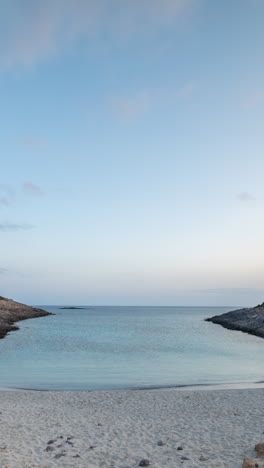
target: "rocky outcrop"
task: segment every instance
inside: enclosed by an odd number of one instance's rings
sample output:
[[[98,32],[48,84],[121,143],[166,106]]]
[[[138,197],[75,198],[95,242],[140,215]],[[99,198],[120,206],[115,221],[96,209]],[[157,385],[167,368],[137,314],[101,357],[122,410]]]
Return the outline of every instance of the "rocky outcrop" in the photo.
[[[7,333],[11,331],[17,330],[20,328],[16,326],[13,324],[18,321],[28,319],[51,315],[53,315],[44,310],[33,307],[28,306],[0,296],[0,339],[5,337]]]
[[[255,449],[257,453],[257,454],[256,458],[248,458],[244,459],[243,466],[242,468],[264,468],[264,443],[259,443],[255,445]]]
[[[219,324],[226,328],[233,330],[237,330],[264,338],[264,303],[252,308],[246,308],[233,311],[217,316],[211,318],[207,318],[206,321],[212,322],[216,324]]]

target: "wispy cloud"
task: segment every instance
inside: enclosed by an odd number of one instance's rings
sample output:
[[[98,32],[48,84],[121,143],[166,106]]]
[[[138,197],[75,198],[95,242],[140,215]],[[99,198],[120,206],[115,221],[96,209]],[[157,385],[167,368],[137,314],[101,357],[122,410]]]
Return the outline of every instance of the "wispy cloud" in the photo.
[[[0,200],[0,205],[4,206],[8,206],[10,203],[8,199],[3,197],[1,197]]]
[[[5,274],[9,271],[5,268],[1,268],[0,266],[0,274]]]
[[[46,142],[43,140],[35,138],[28,138],[23,141],[23,145],[27,146],[28,147],[33,149],[37,149],[42,147],[45,146]]]
[[[264,90],[257,90],[247,96],[247,97],[244,101],[244,105],[247,107],[255,107],[261,104],[264,104]]]
[[[22,185],[23,190],[26,194],[31,195],[38,196],[38,197],[43,195],[43,191],[42,191],[41,187],[34,183],[30,181],[26,181],[25,183],[24,181],[23,187]]]
[[[143,91],[129,96],[115,96],[110,99],[111,108],[114,114],[121,120],[125,122],[130,122],[142,117],[145,114],[152,110],[157,106],[161,104],[174,104],[181,99],[187,99],[194,93],[198,86],[196,82],[187,82],[186,84],[175,90],[161,90],[163,89]]]
[[[196,82],[192,81],[185,84],[185,85],[175,92],[176,97],[181,98],[187,98],[193,94],[197,88],[198,86]]]
[[[148,28],[155,28],[172,24],[180,14],[192,5],[198,2],[198,0],[136,0],[132,1],[116,0],[64,0],[28,0],[24,2],[14,0],[1,10],[1,20],[2,24],[0,37],[1,43],[5,43],[5,48],[1,53],[0,60],[1,66],[31,65],[53,55],[66,48],[76,40],[82,37],[90,38],[95,34],[97,38],[107,33],[123,40],[125,35],[142,33]]]
[[[5,207],[9,206],[12,202],[14,198],[15,193],[13,189],[7,185],[0,185],[0,206]]]
[[[25,181],[22,185],[15,190],[14,188],[8,185],[0,185],[0,208],[8,208],[11,204],[15,202],[19,194],[21,197],[21,191],[26,196],[32,196],[39,197],[43,195],[44,193],[41,187],[31,181]]]
[[[0,223],[0,232],[8,232],[24,230],[29,230],[34,228],[34,225],[28,224],[18,224],[12,223],[6,222],[8,223]]]
[[[242,202],[251,202],[256,200],[256,199],[253,195],[248,192],[242,192],[237,195],[238,200]]]
[[[117,117],[124,121],[131,121],[141,117],[144,114],[151,108],[152,101],[152,97],[147,92],[143,92],[130,97],[116,97],[112,98],[111,102],[111,106],[114,113]]]

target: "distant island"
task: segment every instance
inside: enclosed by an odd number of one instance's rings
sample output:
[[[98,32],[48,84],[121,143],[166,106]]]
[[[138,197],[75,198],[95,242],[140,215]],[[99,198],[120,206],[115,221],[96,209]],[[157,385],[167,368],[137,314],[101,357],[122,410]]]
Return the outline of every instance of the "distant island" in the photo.
[[[24,304],[19,303],[7,298],[0,296],[0,339],[5,337],[8,332],[13,331],[20,329],[13,324],[18,321],[28,319],[46,316],[52,314],[44,310],[37,308],[28,306]]]
[[[206,321],[216,323],[214,324],[219,324],[228,329],[241,331],[250,334],[260,337],[264,338],[264,302],[252,308],[245,308],[236,310],[217,316],[205,319]]]
[[[71,309],[69,310],[76,309],[85,309],[85,310],[89,308],[83,307],[69,306],[65,307],[67,306],[63,307],[58,308],[60,309]]]

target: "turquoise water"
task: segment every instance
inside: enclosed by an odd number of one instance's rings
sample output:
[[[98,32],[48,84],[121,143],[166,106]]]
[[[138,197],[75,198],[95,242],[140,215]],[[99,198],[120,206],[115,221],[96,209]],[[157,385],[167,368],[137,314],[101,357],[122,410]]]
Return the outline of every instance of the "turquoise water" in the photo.
[[[203,320],[207,317],[226,312],[231,308],[179,307],[92,307],[81,310],[61,310],[56,307],[41,307],[57,315],[20,322],[20,331],[12,333],[0,342],[0,387],[63,390],[82,390],[192,385],[208,383],[213,384],[261,381],[264,376],[264,339],[237,332],[228,330]]]

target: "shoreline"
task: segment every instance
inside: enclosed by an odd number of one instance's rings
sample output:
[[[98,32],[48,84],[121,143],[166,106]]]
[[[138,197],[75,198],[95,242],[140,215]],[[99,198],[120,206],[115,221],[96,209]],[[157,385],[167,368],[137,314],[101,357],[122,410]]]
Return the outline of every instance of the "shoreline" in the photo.
[[[231,390],[236,390],[259,389],[264,388],[264,381],[258,381],[256,382],[238,382],[210,383],[188,384],[156,386],[138,387],[109,388],[93,389],[62,390],[46,389],[37,388],[21,387],[0,387],[0,392],[12,391],[13,392],[24,392],[28,391],[37,392],[54,392],[58,393],[73,392],[107,392],[130,391],[149,391],[158,390],[193,391],[204,391]]]
[[[21,321],[29,319],[42,317],[50,315],[54,315],[53,314],[42,309],[34,307],[28,306],[24,304],[0,296],[0,339],[3,339],[9,332],[19,330],[19,327],[14,323]]]
[[[196,391],[168,389],[159,389],[142,391],[136,390],[61,392],[47,391],[40,394],[34,391],[1,391],[0,448],[0,466],[12,468],[40,467],[86,468],[90,466],[94,468],[135,468],[139,466],[150,466],[154,468],[199,468],[241,468],[244,458],[255,456],[254,445],[263,441],[263,404],[264,388],[246,389]],[[140,465],[141,460],[148,460],[150,465]]]

